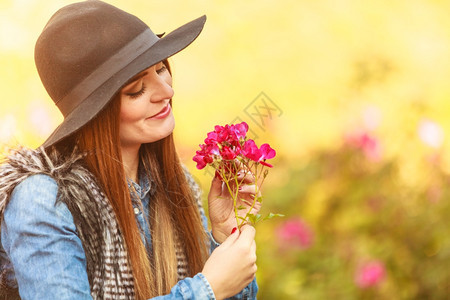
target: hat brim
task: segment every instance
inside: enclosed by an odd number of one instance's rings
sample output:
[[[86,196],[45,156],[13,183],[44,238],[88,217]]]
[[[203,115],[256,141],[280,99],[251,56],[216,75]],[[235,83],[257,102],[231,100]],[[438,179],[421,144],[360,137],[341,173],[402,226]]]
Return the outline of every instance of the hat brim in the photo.
[[[193,42],[198,36],[202,30],[206,21],[206,15],[202,16],[176,29],[159,40],[140,55],[119,71],[100,86],[72,111],[47,139],[42,145],[44,147],[49,147],[71,135],[81,128],[91,120],[113,99],[116,94],[130,78],[151,66],[181,51]]]

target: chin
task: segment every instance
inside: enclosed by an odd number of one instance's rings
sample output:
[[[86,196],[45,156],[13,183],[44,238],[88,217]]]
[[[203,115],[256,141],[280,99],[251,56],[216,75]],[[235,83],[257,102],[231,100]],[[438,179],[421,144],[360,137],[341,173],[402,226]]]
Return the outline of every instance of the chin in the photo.
[[[169,136],[173,133],[174,127],[175,126],[171,126],[171,127],[167,129],[169,130],[165,130],[162,132],[160,132],[156,138],[154,136],[153,141],[158,141],[163,139]]]
[[[161,140],[168,137],[168,135],[169,137],[172,132],[169,132],[169,133],[159,136],[161,137],[157,140]]]
[[[173,118],[169,121],[171,121],[166,128],[165,133],[164,133],[162,138],[164,138],[172,134],[175,128],[175,121]]]

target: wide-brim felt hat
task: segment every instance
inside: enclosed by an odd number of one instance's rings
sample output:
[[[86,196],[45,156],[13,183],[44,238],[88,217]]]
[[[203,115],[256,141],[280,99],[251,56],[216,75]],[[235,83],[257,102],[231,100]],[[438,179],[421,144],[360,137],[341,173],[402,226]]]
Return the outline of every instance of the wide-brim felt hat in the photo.
[[[182,50],[195,40],[202,30],[207,16],[198,18],[178,28],[161,38],[152,31],[145,23],[135,16],[107,3],[96,0],[87,1],[71,4],[60,9],[51,17],[37,41],[35,48],[35,62],[40,77],[48,93],[64,116],[64,120],[41,146],[48,147],[71,135],[90,121],[113,99],[116,94],[132,77],[153,65],[173,55]]]

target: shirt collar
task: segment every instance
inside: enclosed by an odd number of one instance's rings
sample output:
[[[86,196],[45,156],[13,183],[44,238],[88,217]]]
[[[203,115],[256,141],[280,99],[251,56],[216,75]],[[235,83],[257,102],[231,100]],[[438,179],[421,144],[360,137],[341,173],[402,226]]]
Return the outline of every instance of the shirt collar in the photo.
[[[153,182],[150,176],[150,174],[148,174],[142,169],[144,168],[140,168],[139,175],[139,184],[138,184],[129,178],[127,178],[127,180],[128,186],[130,190],[134,189],[136,193],[137,196],[141,199],[143,199],[150,191],[150,195],[152,195],[154,191],[151,191],[153,186]]]

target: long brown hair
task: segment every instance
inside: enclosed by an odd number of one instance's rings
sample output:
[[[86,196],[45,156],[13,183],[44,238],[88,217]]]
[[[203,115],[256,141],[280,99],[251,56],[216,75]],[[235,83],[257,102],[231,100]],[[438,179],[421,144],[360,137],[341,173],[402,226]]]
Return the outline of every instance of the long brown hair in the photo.
[[[149,257],[141,238],[134,214],[121,155],[119,129],[120,97],[116,96],[104,110],[78,132],[74,138],[80,150],[88,154],[85,159],[86,165],[95,176],[112,205],[126,243],[132,267],[135,285],[136,299],[147,299],[155,296],[169,293],[171,288],[177,281],[177,262],[175,249],[177,245],[182,247],[187,260],[187,266],[188,276],[192,276],[201,271],[207,257],[206,236],[201,220],[196,201],[188,184],[177,154],[175,148],[172,134],[159,141],[142,145],[140,149],[140,158],[143,168],[151,177],[156,187],[156,192],[149,204],[150,225],[152,238],[152,252]],[[168,68],[168,63],[164,61]]]

